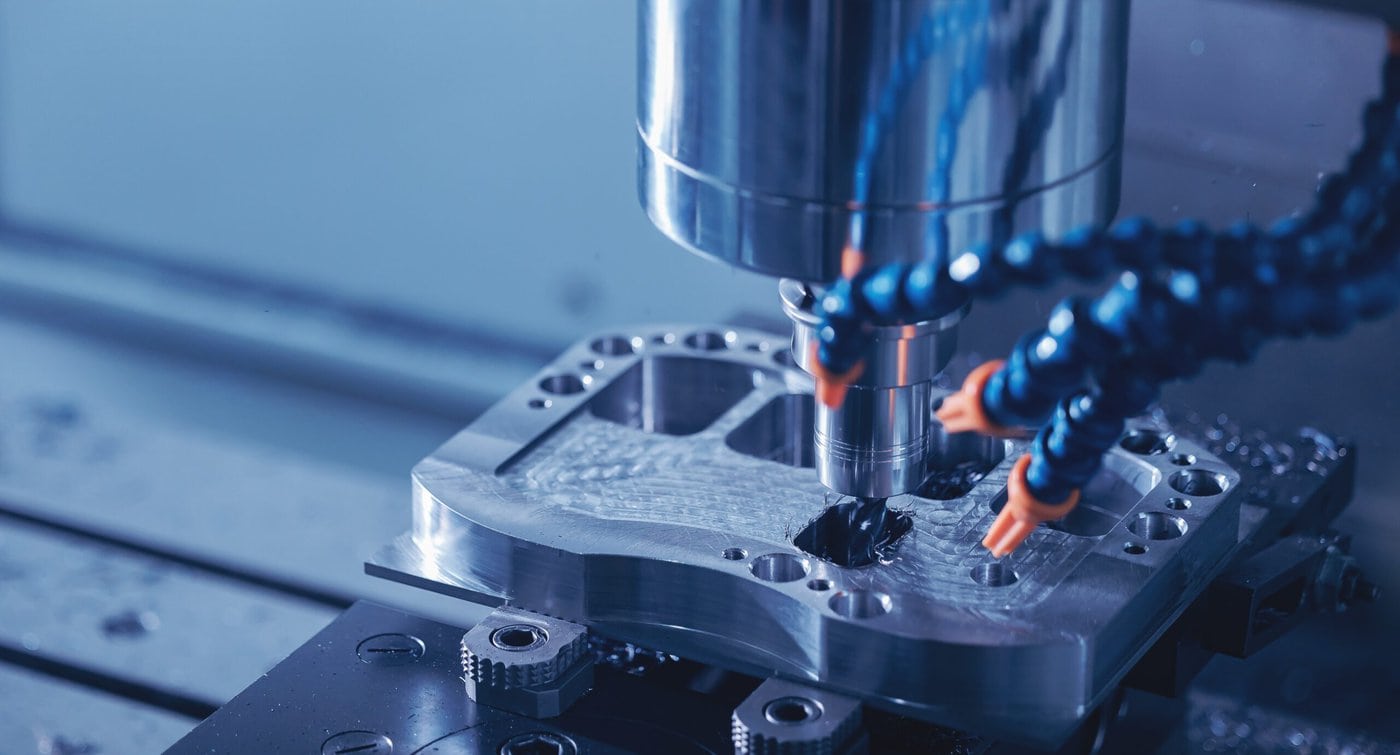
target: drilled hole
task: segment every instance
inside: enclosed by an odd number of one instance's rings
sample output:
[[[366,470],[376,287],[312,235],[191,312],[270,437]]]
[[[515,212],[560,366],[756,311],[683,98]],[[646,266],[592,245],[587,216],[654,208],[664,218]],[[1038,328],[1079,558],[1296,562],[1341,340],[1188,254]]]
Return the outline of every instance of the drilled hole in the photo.
[[[1195,497],[1207,497],[1221,494],[1226,489],[1227,483],[1225,478],[1221,475],[1198,469],[1178,471],[1169,478],[1169,485],[1179,493]]]
[[[641,346],[641,339],[633,339],[621,336],[608,336],[591,341],[590,347],[596,353],[607,356],[625,355],[635,353]]]
[[[498,629],[492,633],[490,640],[493,645],[503,650],[520,651],[531,649],[543,645],[548,639],[547,633],[541,628],[525,624],[515,624]]]
[[[676,334],[670,333],[665,333],[653,336],[651,340],[653,344],[665,346],[668,345],[673,345],[677,340]]]
[[[771,582],[792,582],[806,577],[810,569],[810,565],[807,559],[788,553],[773,553],[756,558],[751,565],[751,572],[759,579]]]
[[[1147,512],[1138,515],[1136,519],[1130,524],[1130,529],[1134,534],[1149,540],[1165,540],[1179,537],[1187,531],[1187,525],[1185,521],[1178,517],[1160,512]]]
[[[822,579],[813,579],[807,582],[807,587],[812,590],[820,592],[829,590],[833,587],[833,583],[827,579]]]
[[[972,579],[979,584],[990,587],[1004,587],[1015,583],[1019,577],[1015,571],[1007,565],[1001,562],[991,562],[974,567],[971,572]]]
[[[865,590],[842,591],[833,595],[828,604],[835,613],[846,618],[855,619],[872,619],[889,613],[892,608],[893,602],[889,596],[880,592]]]
[[[746,345],[745,348],[748,352],[761,353],[768,351],[769,347],[768,342],[753,342]]]
[[[1146,553],[1148,549],[1145,545],[1133,542],[1128,542],[1123,547],[1124,552],[1130,555],[1142,555]]]
[[[747,556],[747,552],[744,548],[731,547],[722,551],[722,555],[726,560],[737,561],[744,560]]]
[[[1119,446],[1130,452],[1141,455],[1151,455],[1163,453],[1171,447],[1171,439],[1157,432],[1149,430],[1137,430],[1128,433],[1120,441]]]
[[[1173,497],[1164,504],[1169,509],[1180,511],[1186,510],[1191,507],[1191,502],[1186,499]]]
[[[690,348],[708,351],[723,350],[730,345],[731,340],[727,335],[712,331],[704,331],[688,334],[683,341]]]
[[[546,409],[552,407],[552,401],[540,398],[533,398],[528,403],[529,408],[536,409]]]
[[[544,378],[538,385],[545,392],[558,395],[565,395],[574,394],[584,391],[586,386],[583,380],[577,375],[565,373]]]
[[[1185,453],[1180,453],[1172,456],[1171,460],[1172,464],[1179,466],[1190,466],[1196,463],[1197,459],[1194,455]]]
[[[764,709],[764,716],[772,723],[782,725],[795,725],[809,722],[820,718],[822,710],[818,702],[808,698],[792,696],[777,699],[768,703]]]
[[[605,362],[600,359],[595,359],[593,360],[587,360],[580,362],[579,367],[582,370],[586,372],[592,372],[600,370],[605,367]]]

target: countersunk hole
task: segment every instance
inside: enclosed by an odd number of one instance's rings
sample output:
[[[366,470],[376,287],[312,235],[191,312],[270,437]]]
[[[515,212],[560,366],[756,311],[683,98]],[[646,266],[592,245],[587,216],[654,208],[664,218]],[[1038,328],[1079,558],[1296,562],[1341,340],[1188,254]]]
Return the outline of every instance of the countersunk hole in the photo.
[[[731,547],[722,551],[722,555],[726,560],[737,561],[744,560],[747,556],[747,552],[744,548]]]
[[[813,579],[807,582],[807,587],[814,591],[825,591],[830,590],[833,586],[832,580],[817,578],[819,579]]]
[[[829,602],[830,608],[836,613],[846,618],[855,619],[871,619],[887,614],[892,608],[893,603],[891,597],[881,592],[866,590],[841,591],[833,595]]]
[[[653,336],[651,340],[653,344],[662,345],[671,345],[675,343],[677,339],[676,335],[672,333],[665,333]]]
[[[1165,502],[1165,506],[1169,509],[1180,511],[1188,509],[1191,507],[1191,503],[1188,499],[1174,497]]]
[[[1119,442],[1120,447],[1130,452],[1141,455],[1154,455],[1168,451],[1172,444],[1172,438],[1151,430],[1135,430],[1126,434]]]
[[[810,569],[810,565],[807,559],[788,553],[772,553],[755,558],[751,566],[751,572],[759,579],[771,582],[792,582],[806,577]]]
[[[780,365],[787,367],[796,367],[796,362],[790,349],[783,349],[774,353],[773,360]]]
[[[533,409],[546,409],[552,407],[552,401],[540,398],[529,399],[528,406]]]
[[[712,331],[702,331],[689,334],[685,337],[684,342],[688,347],[699,350],[712,351],[728,348],[732,340],[732,334],[724,334]]]
[[[979,565],[971,570],[972,579],[982,585],[990,587],[1004,587],[1015,583],[1020,576],[1005,563],[997,561]]]
[[[1187,523],[1179,517],[1159,512],[1147,512],[1139,514],[1129,527],[1134,534],[1149,540],[1165,540],[1179,537],[1187,531]]]
[[[766,719],[772,723],[782,725],[797,725],[817,720],[822,714],[822,708],[818,702],[809,698],[793,696],[773,700],[766,705],[763,712]]]
[[[559,395],[566,395],[579,393],[585,390],[585,383],[579,376],[568,373],[543,378],[539,384],[540,389],[548,393]]]
[[[1227,483],[1224,476],[1199,469],[1192,469],[1175,472],[1169,479],[1169,483],[1172,489],[1189,496],[1198,497],[1207,497],[1221,494],[1226,489]]]
[[[497,629],[490,635],[490,641],[494,646],[503,650],[514,651],[522,651],[532,649],[543,645],[548,639],[548,633],[543,629],[529,624],[514,624]]]
[[[1197,459],[1194,455],[1186,453],[1179,453],[1172,456],[1171,460],[1172,464],[1179,466],[1190,466],[1196,463]]]
[[[564,735],[551,732],[533,732],[515,736],[505,742],[499,749],[499,755],[575,755],[577,748],[573,741]]]
[[[1130,555],[1142,555],[1146,553],[1148,549],[1145,545],[1134,542],[1128,542],[1123,547],[1124,552]]]
[[[608,356],[626,355],[635,353],[641,346],[641,339],[633,339],[621,336],[607,336],[592,341],[590,347],[596,353]]]

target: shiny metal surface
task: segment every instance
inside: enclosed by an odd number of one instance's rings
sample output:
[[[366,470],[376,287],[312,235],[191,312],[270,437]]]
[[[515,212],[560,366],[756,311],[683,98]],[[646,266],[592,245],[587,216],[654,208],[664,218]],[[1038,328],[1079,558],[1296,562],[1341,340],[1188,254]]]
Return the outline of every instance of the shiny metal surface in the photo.
[[[735,755],[866,755],[868,748],[867,738],[862,730],[861,706],[859,700],[783,680],[769,679],[758,686],[735,710],[732,717],[734,748]]]
[[[665,753],[679,755],[708,755],[730,752],[728,718],[731,708],[696,692],[652,683],[644,674],[599,665],[598,689],[558,718],[537,720],[473,703],[463,692],[457,647],[465,629],[409,615],[367,602],[356,603],[322,631],[168,750],[168,755],[278,753],[329,753],[336,755],[528,755],[551,750],[527,745],[553,737],[573,745],[575,755],[623,755],[627,753]],[[357,658],[355,649],[365,638],[386,634],[410,636],[420,641],[425,652],[409,662],[370,665]]]
[[[477,704],[534,718],[552,718],[561,714],[592,688],[594,681],[593,659],[586,626],[515,608],[502,607],[495,610],[463,635],[460,645],[460,656],[467,695]]]
[[[986,476],[964,495],[943,501],[902,495],[889,504],[912,518],[913,527],[884,560],[866,568],[841,567],[814,557],[792,544],[799,530],[837,500],[803,468],[738,451],[731,436],[778,398],[811,392],[810,379],[773,348],[783,339],[756,331],[654,325],[576,344],[414,469],[414,529],[376,557],[370,572],[489,604],[507,603],[589,624],[594,631],[722,667],[806,681],[940,724],[1031,742],[1053,743],[1089,711],[1228,559],[1238,543],[1240,503],[1236,474],[1203,447],[1181,437],[1166,442],[1175,452],[1140,455],[1116,449],[1073,518],[1036,532],[1014,559],[993,563],[977,543],[1003,497],[1006,476],[1021,444],[988,451]],[[708,380],[725,395],[721,410],[681,435],[598,412],[597,402],[618,403],[609,393],[651,362],[701,396]],[[1225,483],[1224,493],[1195,498],[1187,510],[1169,509],[1172,476],[1188,456],[1193,467]],[[664,387],[636,385],[627,404],[642,407],[671,395]],[[597,345],[621,342],[641,345],[634,353],[600,354]],[[730,391],[747,380],[742,396]],[[713,332],[719,340],[689,336]]]
[[[969,310],[965,304],[936,319],[910,324],[869,328],[862,373],[848,391],[844,402],[837,408],[816,401],[813,445],[815,466],[821,482],[836,493],[871,498],[882,498],[914,491],[923,482],[930,467],[939,463],[933,456],[942,428],[932,414],[933,380],[951,358],[957,343],[957,325]],[[784,311],[793,323],[792,353],[797,364],[810,373],[817,340],[818,314],[812,309],[819,294],[800,282],[791,279],[780,282],[779,291]]]
[[[1042,229],[1051,234],[1110,218],[1117,206],[1125,79],[1128,3],[1123,0],[1027,0],[994,12],[983,0],[818,0],[796,4],[773,0],[640,0],[638,18],[638,189],[645,212],[666,235],[693,251],[753,271],[812,282],[835,279],[853,212],[864,212],[864,245],[870,262],[918,259],[944,245],[940,223],[946,222],[947,245],[956,248],[988,238],[998,213],[1008,214],[1012,230]],[[911,44],[927,22],[942,28],[927,58],[899,85]],[[1064,88],[1036,129],[1035,102],[1048,81],[1063,76]]]

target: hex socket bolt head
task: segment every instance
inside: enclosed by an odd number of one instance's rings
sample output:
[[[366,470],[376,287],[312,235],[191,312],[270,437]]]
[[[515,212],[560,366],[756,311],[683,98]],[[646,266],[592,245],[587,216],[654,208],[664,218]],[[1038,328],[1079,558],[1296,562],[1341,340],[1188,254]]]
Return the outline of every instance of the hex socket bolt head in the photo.
[[[534,718],[550,718],[560,715],[593,686],[593,660],[588,643],[587,629],[582,625],[514,608],[499,608],[465,634],[461,642],[461,655],[467,693],[474,702]]]

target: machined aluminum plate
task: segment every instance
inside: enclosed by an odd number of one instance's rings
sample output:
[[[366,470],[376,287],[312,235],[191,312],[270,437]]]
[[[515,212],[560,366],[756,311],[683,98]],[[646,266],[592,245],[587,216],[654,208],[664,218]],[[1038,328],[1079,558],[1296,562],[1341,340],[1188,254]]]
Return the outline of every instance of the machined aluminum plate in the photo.
[[[1204,448],[1144,421],[1111,453],[1074,514],[1055,526],[1043,526],[1015,553],[998,563],[978,544],[1005,496],[1006,475],[1025,443],[949,436],[943,461],[986,473],[966,493],[946,501],[909,495],[890,499],[888,506],[912,519],[912,528],[870,566],[841,567],[796,547],[795,537],[838,500],[818,483],[810,466],[811,381],[792,365],[785,338],[751,330],[686,326],[646,326],[585,339],[496,405],[413,469],[413,529],[380,553],[368,568],[375,574],[492,605],[506,603],[588,624],[601,633],[719,666],[816,683],[936,723],[1033,743],[1055,743],[1108,694],[1134,662],[1229,560],[1240,537],[1239,475]]]

